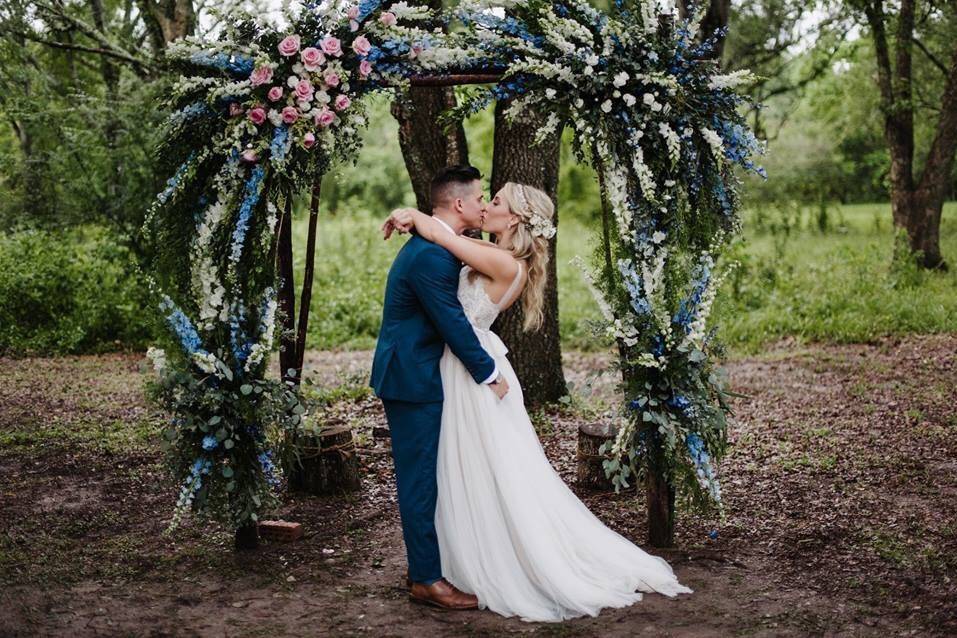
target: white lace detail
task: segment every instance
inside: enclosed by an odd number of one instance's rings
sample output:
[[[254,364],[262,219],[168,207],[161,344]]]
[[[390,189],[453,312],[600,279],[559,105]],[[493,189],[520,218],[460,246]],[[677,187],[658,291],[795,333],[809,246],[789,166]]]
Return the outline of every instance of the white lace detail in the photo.
[[[515,278],[498,304],[492,302],[484,286],[489,279],[482,274],[472,279],[468,276],[472,269],[468,266],[463,266],[460,272],[460,280],[457,294],[467,318],[474,327],[487,331],[500,313],[502,306],[510,302],[521,280],[523,270],[522,263],[518,262],[519,267]]]

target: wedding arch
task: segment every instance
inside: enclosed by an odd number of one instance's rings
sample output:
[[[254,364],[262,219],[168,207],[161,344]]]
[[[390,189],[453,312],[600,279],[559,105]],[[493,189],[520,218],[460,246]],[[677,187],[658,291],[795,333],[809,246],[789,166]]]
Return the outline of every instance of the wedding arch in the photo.
[[[580,0],[467,0],[450,14],[383,0],[361,0],[358,4],[308,3],[288,18],[289,30],[279,33],[248,14],[227,16],[223,34],[213,42],[189,38],[170,47],[170,62],[183,72],[170,98],[174,107],[161,153],[173,174],[151,208],[144,226],[155,250],[154,289],[171,336],[169,347],[148,351],[158,375],[152,392],[172,417],[163,431],[164,446],[182,486],[168,531],[190,510],[211,516],[234,530],[256,523],[261,512],[276,504],[280,469],[273,452],[278,436],[303,429],[306,410],[298,394],[311,281],[319,180],[334,164],[355,158],[366,119],[362,99],[371,93],[418,85],[481,84],[448,117],[464,117],[497,100],[509,100],[512,119],[534,110],[548,113],[539,140],[567,125],[573,128],[577,157],[597,170],[602,201],[601,230],[593,263],[580,263],[604,317],[603,329],[617,341],[622,395],[615,440],[606,450],[605,468],[617,488],[645,480],[652,544],[671,544],[676,494],[700,505],[722,507],[714,463],[726,450],[727,391],[714,363],[720,347],[708,319],[720,279],[715,262],[728,240],[739,229],[736,167],[764,174],[752,161],[762,149],[738,111],[744,99],[735,88],[751,80],[748,72],[722,73],[708,56],[716,37],[696,37],[703,9],[680,21],[664,14],[655,0],[618,0],[608,16]],[[311,186],[313,191],[298,344],[284,354],[282,379],[267,379],[266,366],[276,338],[276,311],[292,293],[291,223],[293,195]]]

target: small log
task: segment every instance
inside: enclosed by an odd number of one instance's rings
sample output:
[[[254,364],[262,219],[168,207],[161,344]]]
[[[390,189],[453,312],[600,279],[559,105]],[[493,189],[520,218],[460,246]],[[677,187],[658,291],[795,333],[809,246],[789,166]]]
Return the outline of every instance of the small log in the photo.
[[[360,489],[358,459],[351,429],[347,426],[338,426],[323,429],[320,433],[317,441],[316,437],[305,437],[299,441],[300,464],[293,463],[289,476],[289,487],[293,490],[302,491],[315,495],[340,494]]]
[[[613,441],[618,431],[610,424],[601,424],[587,423],[579,426],[577,453],[577,480],[578,484],[592,489],[608,491],[615,489],[611,480],[607,478],[602,462],[613,457],[609,454],[602,455],[599,451],[600,446],[608,441]]]

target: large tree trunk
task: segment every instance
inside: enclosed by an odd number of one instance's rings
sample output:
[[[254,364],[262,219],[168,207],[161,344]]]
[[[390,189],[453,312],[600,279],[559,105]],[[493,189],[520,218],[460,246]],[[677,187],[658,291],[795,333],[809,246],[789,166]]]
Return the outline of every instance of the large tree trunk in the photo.
[[[710,0],[707,11],[700,25],[699,36],[702,40],[711,37],[717,29],[722,29],[728,26],[731,4],[730,0]],[[711,57],[720,61],[723,55],[725,38],[723,36],[718,39]],[[690,0],[678,0],[679,17],[684,18],[688,17]]]
[[[455,106],[456,102],[452,87],[411,87],[407,95],[395,99],[390,110],[399,124],[399,143],[416,198],[417,209],[429,213],[432,209],[429,194],[430,182],[437,171],[447,166],[468,163],[468,150],[463,126],[458,122],[445,131],[438,126],[437,119],[442,112]]]
[[[906,233],[909,250],[921,252],[920,264],[927,268],[948,268],[940,252],[939,231],[942,208],[957,149],[957,45],[952,52],[936,130],[923,172],[919,179],[914,175],[914,117],[912,75],[912,52],[915,24],[916,0],[902,0],[896,22],[894,65],[892,64],[887,28],[888,20],[881,0],[866,5],[864,12],[869,25],[874,46],[884,124],[884,134],[891,160],[890,173],[891,200],[894,225]]]
[[[154,54],[158,54],[164,50],[167,44],[177,39],[194,33],[196,25],[196,17],[195,10],[192,0],[137,0],[137,4],[143,17],[147,29]]]
[[[525,332],[522,327],[524,316],[521,302],[516,303],[497,320],[493,328],[501,337],[510,351],[509,359],[521,383],[526,404],[530,405],[555,402],[567,393],[566,381],[563,375],[558,316],[556,251],[557,236],[550,239],[544,306],[544,323],[538,331]],[[556,206],[554,224],[558,225],[557,194],[561,130],[538,145],[534,145],[535,132],[543,119],[535,116],[528,121],[508,123],[505,117],[508,102],[501,102],[496,105],[493,162],[491,185],[493,195],[507,182],[518,182],[539,188],[548,194]]]
[[[430,182],[437,171],[451,165],[468,163],[468,150],[464,128],[460,122],[444,129],[437,123],[438,117],[445,111],[457,105],[453,87],[410,87],[408,94],[395,99],[390,110],[399,124],[399,143],[416,198],[417,209],[430,214],[432,209],[429,192]],[[429,7],[434,10],[442,10],[442,0],[426,0],[412,3]]]

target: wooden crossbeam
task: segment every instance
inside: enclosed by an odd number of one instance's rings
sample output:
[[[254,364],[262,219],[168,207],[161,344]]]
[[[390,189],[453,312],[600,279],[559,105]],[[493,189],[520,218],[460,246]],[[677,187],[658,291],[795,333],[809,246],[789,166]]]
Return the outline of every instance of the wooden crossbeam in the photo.
[[[409,78],[412,86],[421,87],[438,87],[462,85],[475,84],[488,84],[498,82],[504,74],[500,72],[494,72],[492,73],[463,73],[436,75],[429,75],[413,76]]]

